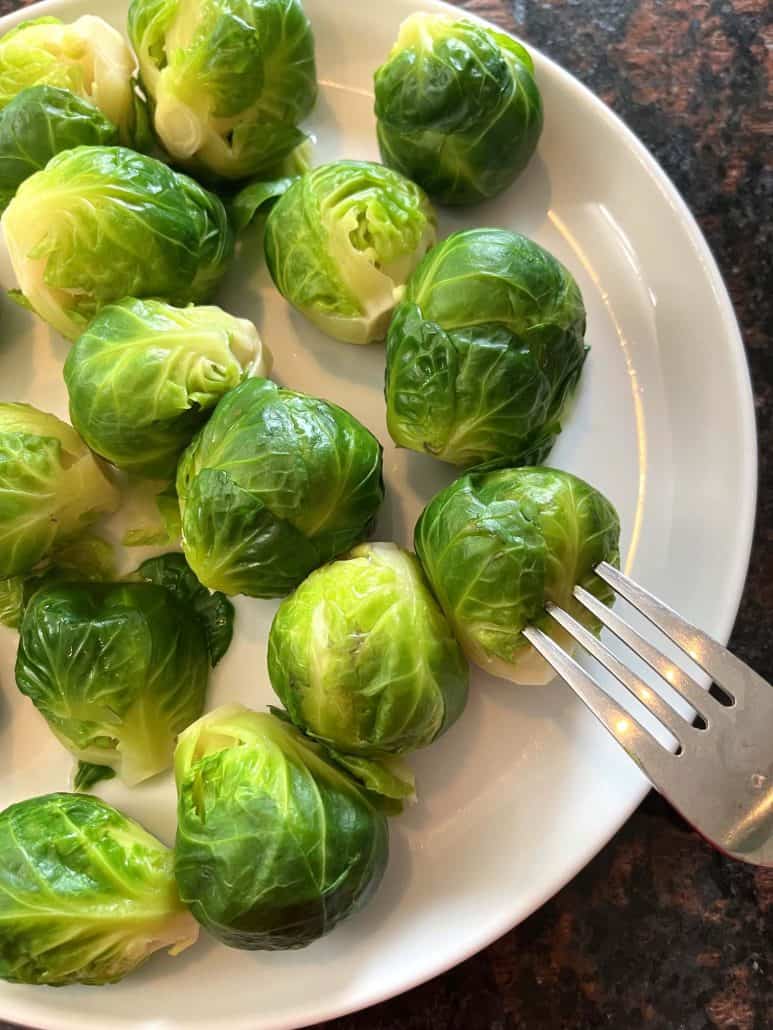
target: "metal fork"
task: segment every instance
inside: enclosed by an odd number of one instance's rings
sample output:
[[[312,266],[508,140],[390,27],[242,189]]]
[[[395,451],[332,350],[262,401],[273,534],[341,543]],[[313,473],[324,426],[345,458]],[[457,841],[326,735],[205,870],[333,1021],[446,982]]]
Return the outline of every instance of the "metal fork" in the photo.
[[[617,614],[581,587],[574,588],[575,598],[697,711],[695,724],[682,717],[663,697],[563,609],[547,604],[548,614],[646,708],[676,739],[678,746],[673,752],[659,742],[633,715],[618,705],[594,678],[543,631],[532,626],[523,631],[533,646],[568,684],[648,777],[657,790],[714,846],[737,859],[763,866],[773,866],[773,687],[734,655],[609,564],[601,563],[595,572],[615,591],[677,645],[722,689],[709,692],[632,628]]]

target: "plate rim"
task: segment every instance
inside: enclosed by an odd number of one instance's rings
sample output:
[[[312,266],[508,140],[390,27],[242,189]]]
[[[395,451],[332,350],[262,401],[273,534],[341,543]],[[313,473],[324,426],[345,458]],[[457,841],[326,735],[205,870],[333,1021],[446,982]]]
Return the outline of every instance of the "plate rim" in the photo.
[[[525,43],[534,58],[537,71],[543,67],[605,123],[637,159],[674,211],[675,220],[683,227],[699,259],[721,315],[723,336],[727,339],[738,381],[740,404],[737,410],[742,449],[744,487],[740,499],[735,565],[727,572],[734,589],[726,592],[716,636],[724,644],[730,637],[741,603],[750,564],[756,520],[759,464],[758,439],[753,389],[748,360],[738,319],[718,262],[690,207],[665,169],[628,124],[585,83],[529,41],[474,12],[442,0],[413,0],[416,11],[429,9],[474,21]],[[503,917],[458,950],[452,959],[445,958],[402,980],[400,985],[372,991],[364,998],[315,1005],[315,1011],[307,1004],[300,1004],[289,1014],[262,1021],[260,1030],[295,1030],[364,1010],[416,988],[473,957],[528,918],[567,885],[602,850],[627,821],[652,788],[645,782],[603,825],[591,844],[573,856],[557,876],[519,910],[508,909]],[[50,1004],[42,1007],[35,1001],[13,1004],[12,994],[0,994],[0,1018],[49,1030],[108,1030],[90,1015],[57,1013]],[[24,20],[67,12],[76,0],[41,0],[0,17],[0,36]],[[210,1025],[210,1030],[256,1030],[254,1016],[221,1019]],[[111,1017],[110,1026],[122,1030],[139,1027],[147,1021]],[[161,1030],[183,1030],[179,1020],[150,1021]]]

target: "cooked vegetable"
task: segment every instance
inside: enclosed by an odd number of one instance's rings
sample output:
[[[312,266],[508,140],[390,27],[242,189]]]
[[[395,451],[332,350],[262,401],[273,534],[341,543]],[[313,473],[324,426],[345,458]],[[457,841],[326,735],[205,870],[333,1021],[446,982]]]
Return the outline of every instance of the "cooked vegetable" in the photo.
[[[57,986],[77,983],[97,985],[117,982],[143,964],[155,951],[166,949],[175,956],[195,942],[199,931],[195,920],[180,902],[173,874],[173,854],[138,824],[97,798],[76,794],[58,793],[32,798],[8,807],[0,815],[0,977],[11,982]]]
[[[423,511],[415,529],[415,546],[434,591],[468,657],[489,672],[517,683],[539,683],[552,679],[554,674],[521,633],[527,625],[537,626],[566,646],[570,642],[543,609],[547,601],[562,607],[584,625],[596,631],[597,624],[573,596],[574,586],[580,585],[607,604],[613,599],[609,588],[593,571],[599,562],[619,563],[619,519],[610,502],[589,484],[565,472],[548,468],[524,468],[466,474],[436,496]]]
[[[26,574],[64,543],[77,536],[101,515],[114,510],[118,502],[118,494],[91,453],[73,429],[57,418],[25,404],[0,403],[0,579]]]
[[[315,571],[278,608],[269,637],[268,664],[271,683],[296,726],[340,752],[372,756],[404,753],[430,744],[460,716],[467,699],[468,667],[446,620],[433,597],[416,558],[393,544],[376,543],[359,545],[346,556]]]
[[[200,584],[182,554],[173,552],[148,559],[139,566],[136,575],[140,579],[160,585],[167,589],[182,603],[191,607],[198,617],[204,630],[211,664],[214,668],[227,652],[232,639],[235,614],[233,604],[221,593],[211,592]]]
[[[81,145],[110,145],[118,143],[118,129],[94,104],[68,91],[53,86],[41,85],[24,89],[0,111],[0,212],[7,206],[21,183],[31,175],[45,167],[49,160],[60,152]]]
[[[111,768],[130,786],[170,767],[177,734],[203,713],[209,666],[205,631],[193,608],[177,600],[170,591],[151,583],[116,583],[112,584],[67,584],[38,590],[28,605],[22,620],[15,676],[19,689],[35,704],[59,740],[79,761]]]
[[[132,78],[136,63],[122,35],[98,16],[86,15],[68,25],[53,17],[44,17],[24,22],[0,37],[0,108],[4,107],[26,87],[44,85],[58,87],[94,104],[110,122],[119,128],[122,142],[132,146],[136,141],[141,103],[135,92]]]
[[[103,306],[126,297],[157,297],[177,305],[208,300],[222,275],[233,250],[233,237],[222,202],[186,176],[178,175],[159,161],[120,147],[78,147],[55,156],[44,169],[25,180],[3,215],[2,225],[13,268],[24,300],[44,319],[70,339],[75,339]]]
[[[537,464],[545,460],[561,428],[560,419],[580,375],[585,357],[585,310],[579,288],[569,271],[554,257],[528,238],[500,229],[476,229],[452,234],[430,253],[411,278],[404,299],[396,311],[388,336],[386,387],[388,429],[396,443],[461,466]]]
[[[115,558],[112,546],[99,536],[88,533],[60,546],[29,573],[0,580],[0,623],[11,628],[18,628],[24,611],[31,598],[38,590],[56,583],[73,582],[106,582],[115,578],[116,572]]]
[[[257,597],[280,596],[289,592],[313,569],[348,549],[367,535],[382,500],[381,447],[371,433],[349,413],[328,402],[282,388],[265,379],[252,378],[228,393],[183,455],[178,466],[177,487],[181,508],[184,552],[198,579],[207,586],[231,594],[242,593]]]
[[[201,924],[228,946],[253,950],[301,948],[323,935],[367,902],[380,883],[388,856],[388,831],[386,820],[349,776],[324,758],[321,749],[293,727],[269,714],[252,712],[239,705],[227,705],[200,719],[181,736],[174,760],[179,794],[175,870],[181,897]]]
[[[159,137],[173,158],[208,176],[239,179],[269,171],[306,138],[297,125],[313,107],[317,90],[312,29],[299,0],[198,0],[195,4],[176,0],[132,0],[129,11],[129,35],[138,57],[143,82],[155,103],[154,124]]]
[[[69,392],[71,421],[92,449],[121,469],[152,477],[173,477],[179,456],[221,397],[249,375],[267,375],[272,359],[251,322],[231,316],[217,307],[176,308],[158,301],[129,298],[103,308],[69,352],[64,368],[64,378]]]
[[[526,166],[536,149],[543,125],[542,101],[534,73],[533,60],[525,48],[508,36],[468,20],[420,12],[406,19],[388,59],[375,73],[375,107],[379,145],[384,162],[420,184],[432,198],[443,204],[470,204],[496,195],[509,186]]]
[[[324,165],[303,175],[284,192],[271,211],[266,223],[265,248],[268,266],[277,287],[286,299],[324,332],[346,342],[363,344],[384,338],[394,308],[405,282],[436,239],[436,217],[423,191],[397,173],[378,164],[346,160]]]

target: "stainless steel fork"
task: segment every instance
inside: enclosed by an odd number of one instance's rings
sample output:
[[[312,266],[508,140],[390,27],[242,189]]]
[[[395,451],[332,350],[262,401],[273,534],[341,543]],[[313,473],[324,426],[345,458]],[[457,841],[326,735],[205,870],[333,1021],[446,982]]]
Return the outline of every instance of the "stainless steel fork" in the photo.
[[[698,715],[692,723],[686,719],[657,691],[563,609],[548,604],[548,614],[645,707],[678,742],[674,751],[660,743],[631,713],[618,705],[588,672],[541,630],[531,626],[524,631],[530,642],[569,685],[648,777],[657,790],[714,846],[737,859],[763,866],[773,866],[773,687],[729,651],[613,567],[603,562],[595,571],[615,591],[688,655],[718,686],[709,692],[614,612],[580,586],[573,592],[577,600],[691,706]]]

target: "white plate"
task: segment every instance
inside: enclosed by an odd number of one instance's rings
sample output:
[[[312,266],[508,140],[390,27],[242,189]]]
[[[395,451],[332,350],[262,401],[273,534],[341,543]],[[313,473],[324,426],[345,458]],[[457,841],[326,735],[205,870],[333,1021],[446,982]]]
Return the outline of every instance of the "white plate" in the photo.
[[[556,253],[578,277],[588,307],[590,352],[574,413],[552,455],[552,463],[590,479],[614,501],[622,517],[625,564],[633,575],[719,639],[728,638],[748,563],[755,500],[756,454],[752,399],[742,344],[728,297],[705,241],[680,197],[646,150],[604,105],[555,64],[535,53],[545,110],[545,129],[537,156],[516,186],[495,202],[440,218],[442,231],[487,224],[522,230]],[[266,954],[231,951],[206,939],[175,960],[159,954],[138,974],[113,987],[48,989],[0,985],[0,1016],[23,1023],[72,1030],[136,1027],[253,1030],[299,1027],[365,1006],[405,990],[473,954],[531,913],[577,872],[620,826],[646,792],[645,780],[563,685],[521,690],[476,674],[466,716],[442,740],[414,759],[422,803],[392,824],[392,854],[387,878],[370,908],[301,953]],[[292,386],[339,402],[365,422],[384,443],[388,494],[377,534],[408,545],[416,516],[429,496],[451,479],[451,468],[390,446],[383,417],[383,347],[355,348],[324,338],[287,306],[268,282],[257,241],[247,243],[219,299],[233,313],[254,318],[276,357],[276,377]],[[370,76],[388,52],[401,20],[414,9],[441,10],[432,0],[306,0],[316,33],[321,96],[310,125],[319,138],[316,161],[344,156],[377,159]],[[30,795],[66,788],[71,761],[12,683],[16,635],[3,631],[1,639],[0,807]],[[34,318],[3,300],[1,309],[0,400],[24,399],[66,417],[61,367],[67,346]],[[261,707],[272,697],[265,669],[265,639],[275,603],[241,601],[236,642],[215,679],[210,705],[234,699]],[[173,784],[165,777],[130,792],[109,783],[101,793],[170,843],[174,836]],[[121,28],[126,0],[59,0],[0,20],[1,32],[33,13],[71,18],[97,10]]]

